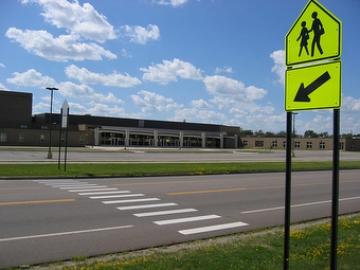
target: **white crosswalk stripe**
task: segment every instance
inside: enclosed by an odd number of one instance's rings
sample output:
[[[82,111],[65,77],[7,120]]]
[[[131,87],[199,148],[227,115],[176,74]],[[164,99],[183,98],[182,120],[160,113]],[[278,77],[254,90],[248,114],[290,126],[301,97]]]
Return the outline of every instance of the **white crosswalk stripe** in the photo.
[[[163,207],[176,206],[179,204],[175,203],[162,203],[160,204],[153,204],[139,205],[131,206],[117,207],[118,210],[130,210],[141,209],[152,208]]]
[[[154,221],[154,223],[161,226],[162,225],[166,225],[173,224],[190,222],[206,220],[213,219],[221,218],[221,216],[215,215],[205,215],[203,216],[199,216],[183,218],[174,219],[166,220]]]
[[[96,184],[82,183],[78,182],[80,183],[70,183],[54,184],[47,184],[45,185],[53,187],[56,188],[61,187],[76,186],[94,185],[98,185]]]
[[[125,195],[115,195],[99,196],[93,196],[88,198],[93,199],[103,199],[116,198],[120,198],[137,197],[141,197],[145,195],[143,194],[127,194]]]
[[[239,227],[248,226],[248,224],[243,222],[236,222],[232,223],[229,223],[216,225],[210,226],[201,227],[190,229],[182,230],[178,231],[180,234],[187,235],[202,233],[216,231],[222,230],[235,228]]]
[[[78,189],[93,188],[106,188],[109,186],[101,185],[103,186],[93,185],[83,185],[81,186],[76,186],[64,187],[60,187],[61,190]]]
[[[67,190],[70,192],[76,192],[74,193],[83,192],[99,191],[114,191],[118,189],[116,188],[94,188],[92,189],[83,189]]]
[[[153,201],[157,201],[161,199],[157,198],[146,198],[144,199],[135,199],[123,200],[107,201],[102,201],[103,204],[112,204],[127,203],[142,202]]]
[[[134,216],[141,217],[157,216],[162,215],[168,215],[182,213],[186,213],[199,211],[197,209],[191,208],[186,208],[184,209],[169,210],[163,211],[150,212],[138,213],[134,214]]]
[[[113,191],[97,192],[92,192],[78,193],[78,195],[85,196],[98,195],[115,194],[123,194],[130,193],[130,191],[126,190],[119,190],[117,191]]]

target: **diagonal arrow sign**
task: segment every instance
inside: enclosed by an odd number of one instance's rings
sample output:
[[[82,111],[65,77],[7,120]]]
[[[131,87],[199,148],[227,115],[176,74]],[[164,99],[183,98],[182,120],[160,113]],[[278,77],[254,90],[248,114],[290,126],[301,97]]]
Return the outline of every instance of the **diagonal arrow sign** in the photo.
[[[328,72],[329,71],[326,71],[319,77],[309,85],[306,87],[304,87],[304,83],[301,83],[301,84],[297,93],[294,100],[296,102],[310,102],[310,100],[309,95],[325,83],[331,78]]]

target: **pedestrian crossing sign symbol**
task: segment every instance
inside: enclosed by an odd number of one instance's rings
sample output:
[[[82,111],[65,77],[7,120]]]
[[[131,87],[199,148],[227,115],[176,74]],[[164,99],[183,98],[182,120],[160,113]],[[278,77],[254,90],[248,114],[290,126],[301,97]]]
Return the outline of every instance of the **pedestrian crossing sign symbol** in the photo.
[[[291,66],[297,64],[314,61],[331,58],[337,58],[341,56],[341,46],[342,42],[341,35],[341,21],[334,15],[317,1],[315,0],[310,0],[302,12],[289,31],[286,37],[286,65]]]

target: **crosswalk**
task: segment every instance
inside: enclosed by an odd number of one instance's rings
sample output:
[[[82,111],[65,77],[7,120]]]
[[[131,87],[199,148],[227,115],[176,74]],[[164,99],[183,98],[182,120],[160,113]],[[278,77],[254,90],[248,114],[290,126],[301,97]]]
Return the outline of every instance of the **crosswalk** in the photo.
[[[131,212],[132,215],[138,218],[146,218],[151,219],[151,222],[159,226],[166,226],[178,224],[192,224],[198,222],[216,220],[220,220],[224,217],[214,214],[200,215],[194,215],[201,210],[193,208],[181,208],[178,203],[172,202],[166,202],[159,198],[153,197],[148,197],[142,193],[133,193],[129,190],[121,190],[105,185],[101,185],[73,179],[68,179],[64,180],[34,180],[34,182],[65,191],[78,194],[80,196],[85,196],[92,200],[99,200],[102,204],[107,205],[115,206],[117,210]],[[247,226],[250,225],[244,222],[239,221],[230,223],[221,223],[208,226],[196,227],[179,230],[177,232],[182,235],[191,235],[226,230]],[[183,214],[190,215],[184,217]]]

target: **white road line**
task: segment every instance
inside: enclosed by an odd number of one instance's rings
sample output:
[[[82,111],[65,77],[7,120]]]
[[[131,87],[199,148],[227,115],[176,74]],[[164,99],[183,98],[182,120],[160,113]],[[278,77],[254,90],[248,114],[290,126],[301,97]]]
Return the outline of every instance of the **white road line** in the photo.
[[[248,224],[243,222],[236,222],[232,223],[229,223],[211,226],[202,227],[190,229],[182,230],[178,231],[180,234],[187,235],[202,233],[207,232],[217,231],[222,230],[235,228],[239,227],[248,226]]]
[[[21,240],[32,239],[50,237],[60,236],[77,234],[88,233],[106,231],[123,229],[135,227],[132,225],[126,225],[124,226],[110,227],[94,229],[85,230],[77,231],[73,231],[56,233],[46,234],[32,235],[16,237],[6,238],[0,238],[0,242],[7,242]]]
[[[86,185],[81,185],[83,186],[79,186],[63,187],[58,188],[64,190],[75,189],[79,189],[94,188],[106,188],[109,186],[101,185],[103,186],[93,185],[88,186]]]
[[[155,221],[152,223],[154,223],[161,226],[161,225],[165,225],[181,223],[191,222],[205,220],[220,218],[221,218],[221,216],[215,215],[206,215],[202,216],[199,216],[183,218],[174,219],[166,220]]]
[[[58,187],[64,187],[77,186],[92,185],[97,185],[97,184],[81,183],[70,183],[72,184],[66,183],[62,183],[64,184],[46,184],[47,186]]]
[[[244,211],[240,213],[242,214],[248,214],[264,212],[272,211],[283,210],[284,208],[284,206],[281,206],[277,207],[267,208],[254,210]],[[312,202],[299,204],[295,204],[291,205],[291,209],[292,208],[304,207],[309,206],[323,204],[327,204],[333,202],[330,200],[326,200],[324,201]],[[360,196],[356,197],[343,198],[339,199],[339,201],[343,201],[354,200],[360,199]]]
[[[179,204],[175,203],[163,203],[161,204],[155,204],[139,205],[131,206],[117,207],[118,210],[128,210],[141,209],[152,208],[161,207],[176,206]]]
[[[93,192],[79,193],[78,195],[86,196],[97,195],[114,194],[119,194],[130,193],[130,191],[126,190],[119,190],[121,191],[116,191],[100,192]]]
[[[42,183],[46,184],[44,183],[64,183],[75,182],[79,182],[81,181],[73,180],[37,180],[39,181],[33,181],[35,182]]]
[[[103,204],[113,204],[126,203],[141,202],[154,201],[158,201],[161,199],[157,198],[146,198],[144,199],[135,199],[123,200],[107,201],[102,201]]]
[[[114,191],[118,189],[116,188],[94,188],[92,189],[83,189],[67,190],[70,192],[85,192],[100,191]]]
[[[147,212],[134,214],[134,216],[141,217],[155,216],[162,215],[169,215],[171,214],[186,213],[199,211],[197,209],[189,208],[184,208],[186,209],[169,210],[165,211]]]
[[[119,198],[136,197],[141,197],[145,195],[143,194],[127,194],[125,195],[115,195],[99,196],[93,196],[88,198],[93,199],[102,199],[115,198]]]

